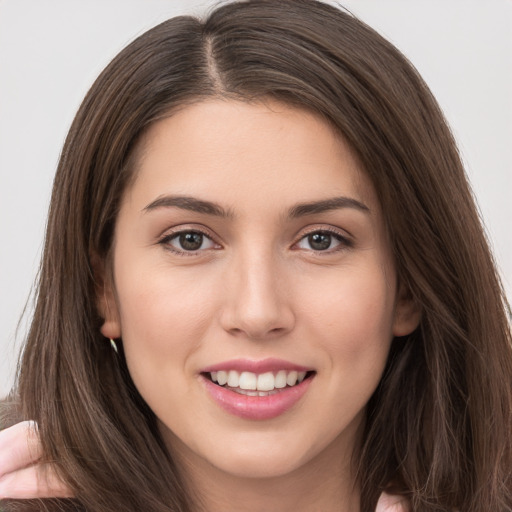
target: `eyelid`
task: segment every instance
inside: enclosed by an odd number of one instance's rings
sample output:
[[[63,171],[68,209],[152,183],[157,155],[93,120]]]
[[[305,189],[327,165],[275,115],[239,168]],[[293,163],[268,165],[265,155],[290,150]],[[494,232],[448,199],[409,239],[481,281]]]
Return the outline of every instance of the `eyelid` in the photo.
[[[349,248],[353,247],[354,243],[353,237],[345,230],[327,225],[316,225],[314,226],[310,226],[300,232],[297,236],[294,243],[292,244],[292,248],[298,244],[302,240],[306,237],[314,233],[329,233],[341,241],[341,247],[330,250],[320,251],[311,250],[312,253],[320,255],[327,255]]]
[[[175,254],[180,255],[194,256],[200,253],[209,251],[213,249],[202,249],[195,251],[181,251],[167,243],[181,234],[191,232],[199,233],[209,239],[220,248],[222,247],[217,238],[211,231],[203,226],[195,224],[191,224],[187,225],[181,225],[166,229],[158,238],[156,243],[160,245],[164,245],[166,249]],[[218,250],[215,247],[214,250]]]
[[[185,225],[179,225],[165,230],[157,239],[156,243],[164,245],[167,250],[178,255],[194,256],[200,253],[211,251],[212,248],[193,251],[181,251],[171,246],[167,242],[183,233],[192,232],[196,232],[201,234],[209,239],[219,247],[213,248],[214,251],[222,248],[222,244],[218,241],[218,237],[209,229],[204,226],[196,224],[187,224]],[[302,240],[306,237],[314,233],[328,233],[332,235],[340,241],[341,245],[337,247],[323,251],[316,251],[312,249],[309,251],[317,255],[327,255],[353,247],[354,243],[352,235],[343,229],[329,225],[320,225],[309,226],[300,231],[292,245],[292,249]]]
[[[297,237],[299,239],[312,233],[319,232],[327,232],[335,234],[348,239],[353,237],[349,232],[344,229],[330,225],[322,224],[315,224],[302,229]]]

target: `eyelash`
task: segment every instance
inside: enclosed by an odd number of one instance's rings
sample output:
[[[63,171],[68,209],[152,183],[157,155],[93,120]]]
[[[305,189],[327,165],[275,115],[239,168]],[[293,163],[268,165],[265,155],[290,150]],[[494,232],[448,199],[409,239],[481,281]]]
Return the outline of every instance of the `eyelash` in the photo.
[[[162,245],[169,251],[176,255],[181,256],[195,256],[199,253],[204,251],[206,249],[193,251],[181,250],[177,249],[171,245],[171,241],[183,235],[188,234],[198,234],[205,238],[209,240],[214,244],[220,246],[215,240],[212,235],[200,229],[196,228],[192,228],[188,229],[181,229],[177,231],[167,234],[160,239],[158,243]]]
[[[310,252],[320,256],[332,254],[353,247],[353,242],[347,237],[340,234],[337,230],[325,228],[320,229],[316,228],[302,234],[300,238],[295,242],[292,247],[296,246],[308,237],[315,234],[327,235],[334,238],[340,244],[333,249],[319,250],[309,249]],[[195,256],[199,253],[212,248],[205,249],[191,250],[190,251],[177,249],[171,245],[172,241],[185,234],[198,234],[209,240],[214,244],[220,246],[211,235],[200,229],[194,228],[184,229],[167,234],[160,239],[158,243],[164,246],[168,250],[173,253],[180,256]]]
[[[331,255],[338,252],[349,249],[353,247],[353,241],[348,237],[341,234],[338,230],[327,228],[314,228],[302,234],[300,238],[292,245],[296,246],[302,241],[308,237],[315,234],[321,234],[330,236],[334,238],[340,244],[333,249],[319,250],[310,249],[310,252],[314,253],[316,257],[317,256],[324,256]]]

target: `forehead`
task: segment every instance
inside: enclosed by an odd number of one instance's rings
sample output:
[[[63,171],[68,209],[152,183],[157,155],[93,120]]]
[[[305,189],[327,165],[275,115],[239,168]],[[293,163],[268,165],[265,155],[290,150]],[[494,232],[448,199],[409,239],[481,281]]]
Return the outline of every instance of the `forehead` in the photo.
[[[258,195],[279,200],[284,203],[300,202],[329,196],[349,194],[367,202],[376,203],[376,198],[372,186],[362,169],[354,153],[341,135],[334,130],[328,122],[311,112],[274,101],[251,103],[215,99],[189,105],[150,126],[136,150],[135,180],[127,194],[148,197],[169,193],[178,193],[187,195],[214,196],[228,203],[237,203],[246,193],[245,202]]]

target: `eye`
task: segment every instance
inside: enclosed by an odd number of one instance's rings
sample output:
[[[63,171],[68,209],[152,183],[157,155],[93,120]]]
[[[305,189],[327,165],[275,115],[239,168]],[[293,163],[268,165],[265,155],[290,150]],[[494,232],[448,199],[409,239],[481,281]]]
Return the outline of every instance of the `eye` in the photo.
[[[190,230],[186,231],[182,231],[168,235],[161,240],[160,243],[166,245],[173,251],[177,253],[190,253],[210,249],[217,248],[218,246],[210,237],[199,231]]]
[[[337,233],[325,230],[319,230],[308,233],[307,235],[300,239],[296,246],[301,249],[311,250],[317,252],[330,252],[351,246],[351,242],[345,237]]]

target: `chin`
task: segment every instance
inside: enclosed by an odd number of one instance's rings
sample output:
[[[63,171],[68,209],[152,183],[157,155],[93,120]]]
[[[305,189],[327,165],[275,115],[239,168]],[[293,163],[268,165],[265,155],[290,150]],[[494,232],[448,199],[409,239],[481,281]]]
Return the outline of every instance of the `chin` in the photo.
[[[220,460],[215,460],[213,464],[217,469],[235,478],[248,479],[267,479],[280,478],[293,473],[299,469],[304,463],[304,457],[300,455],[295,455],[288,453],[278,453],[264,454],[260,453],[234,453],[226,456]]]

